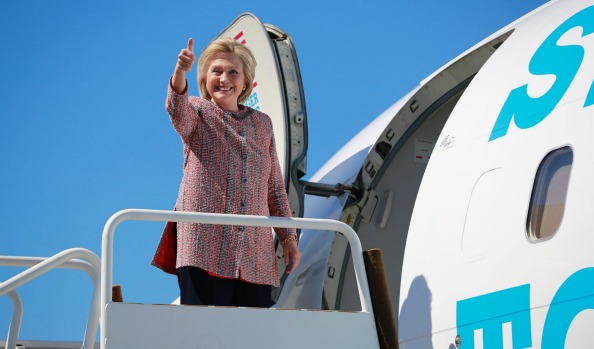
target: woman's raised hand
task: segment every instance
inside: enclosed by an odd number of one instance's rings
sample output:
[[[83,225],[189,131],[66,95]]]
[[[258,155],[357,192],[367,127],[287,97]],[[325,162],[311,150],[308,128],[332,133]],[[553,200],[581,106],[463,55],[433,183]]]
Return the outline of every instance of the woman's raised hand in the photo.
[[[193,49],[193,39],[189,37],[187,48],[182,49],[178,57],[177,65],[176,66],[176,70],[180,69],[185,72],[189,72],[192,70],[192,66],[195,62],[196,58]]]
[[[185,73],[191,71],[192,67],[196,60],[196,57],[193,50],[193,39],[189,37],[187,48],[182,49],[179,54],[177,62],[172,79],[172,86],[175,91],[179,93],[183,93],[186,89],[186,84]]]

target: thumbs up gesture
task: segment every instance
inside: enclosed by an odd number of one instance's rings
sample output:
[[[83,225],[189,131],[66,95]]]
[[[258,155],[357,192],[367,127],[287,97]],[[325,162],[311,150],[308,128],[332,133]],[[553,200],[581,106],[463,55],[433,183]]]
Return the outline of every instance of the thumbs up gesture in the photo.
[[[176,71],[179,70],[186,72],[190,72],[194,63],[196,59],[193,49],[193,39],[189,37],[187,48],[182,49],[179,55],[178,54],[178,59],[176,67]]]
[[[178,57],[173,76],[172,77],[171,84],[174,90],[178,93],[184,93],[187,88],[187,83],[185,77],[185,73],[191,71],[194,63],[196,59],[195,55],[193,51],[193,39],[189,38],[187,48],[182,49]]]

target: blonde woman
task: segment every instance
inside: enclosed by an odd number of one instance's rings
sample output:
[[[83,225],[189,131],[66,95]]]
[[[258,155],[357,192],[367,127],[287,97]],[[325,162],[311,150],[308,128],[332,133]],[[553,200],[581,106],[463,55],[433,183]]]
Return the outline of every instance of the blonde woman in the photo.
[[[290,217],[291,213],[277,156],[271,119],[266,115],[242,104],[252,92],[256,63],[254,56],[247,47],[231,39],[217,39],[203,50],[198,63],[198,80],[201,97],[189,96],[185,74],[191,71],[196,59],[193,48],[193,40],[189,39],[187,47],[181,50],[168,89],[166,107],[174,127],[181,137],[184,148],[183,176],[175,208],[178,211],[185,211]],[[272,286],[280,285],[273,240],[269,228],[177,223],[177,252],[175,268],[180,288],[181,304],[196,304],[259,307],[270,307]],[[295,270],[300,258],[295,229],[274,229],[283,247],[285,264],[290,265],[288,272]]]

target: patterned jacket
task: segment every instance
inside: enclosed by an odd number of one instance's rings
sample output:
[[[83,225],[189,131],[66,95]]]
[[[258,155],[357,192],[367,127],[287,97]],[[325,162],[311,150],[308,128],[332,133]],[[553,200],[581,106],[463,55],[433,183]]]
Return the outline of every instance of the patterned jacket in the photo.
[[[271,119],[265,114],[243,105],[238,113],[225,111],[212,102],[199,97],[189,97],[186,90],[183,94],[175,93],[170,84],[166,101],[166,107],[174,127],[181,137],[184,150],[183,175],[175,208],[178,211],[185,211],[290,217],[291,213],[276,150]],[[221,277],[241,279],[248,282],[278,286],[279,280],[271,228],[261,227],[228,226],[185,223],[177,223],[177,251],[176,268],[184,266],[194,266]],[[274,229],[280,240],[296,233],[294,229]]]

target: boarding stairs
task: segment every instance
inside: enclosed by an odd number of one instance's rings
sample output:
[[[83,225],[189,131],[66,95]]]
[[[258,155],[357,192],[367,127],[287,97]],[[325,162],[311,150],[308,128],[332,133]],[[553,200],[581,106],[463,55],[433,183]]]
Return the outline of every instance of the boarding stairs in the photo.
[[[338,221],[320,219],[269,217],[132,209],[116,212],[105,224],[102,239],[102,259],[98,258],[93,252],[80,248],[65,250],[49,258],[0,256],[0,266],[19,266],[29,268],[0,284],[0,296],[7,295],[13,304],[13,312],[7,338],[0,341],[0,347],[38,349],[43,348],[60,349],[81,348],[85,349],[98,348],[104,349],[121,348],[256,348],[260,349],[281,347],[285,349],[320,348],[380,348],[361,244],[356,234],[350,226]],[[116,302],[112,300],[114,236],[117,226],[125,221],[165,221],[234,225],[244,225],[318,230],[332,233],[339,232],[347,238],[350,244],[361,304],[361,311],[336,311],[289,309],[165,305]],[[82,342],[20,341],[18,337],[22,315],[22,304],[17,291],[20,286],[56,268],[78,269],[86,272],[92,279],[94,288],[85,335]]]

